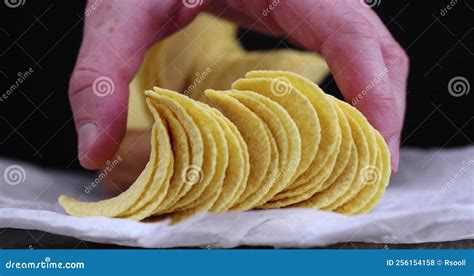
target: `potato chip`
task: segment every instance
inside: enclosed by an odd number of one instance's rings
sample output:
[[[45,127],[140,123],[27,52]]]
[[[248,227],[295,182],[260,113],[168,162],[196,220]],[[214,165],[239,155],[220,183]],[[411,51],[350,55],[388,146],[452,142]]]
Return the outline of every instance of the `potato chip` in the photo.
[[[198,170],[203,167],[204,143],[199,129],[192,118],[180,104],[176,100],[154,93],[151,98],[153,104],[169,109],[181,125],[182,125],[186,135],[184,138],[186,139],[189,145],[189,151],[191,162],[187,169],[193,168]],[[163,214],[169,207],[173,205],[186,194],[187,194],[192,187],[194,183],[198,181],[198,179],[187,179],[184,174],[175,173],[184,182],[177,196],[168,204],[163,203],[156,209],[154,214]],[[193,175],[191,172],[191,178]]]
[[[354,190],[359,190],[365,185],[363,176],[360,171],[361,169],[370,165],[370,157],[369,146],[363,129],[357,123],[352,117],[348,117],[351,128],[353,140],[357,149],[358,161],[358,166],[356,175],[352,183],[350,188],[343,194],[338,197],[334,202],[329,205],[325,206],[320,209],[327,210],[331,210],[335,209],[351,199],[355,195]]]
[[[230,88],[232,84],[236,79],[243,78],[249,71],[256,70],[283,70],[290,71],[303,76],[316,83],[321,82],[328,72],[327,66],[323,58],[315,53],[290,50],[275,50],[273,51],[254,51],[239,55],[230,56],[217,60],[213,65],[198,72],[197,76],[193,78],[190,85],[192,89],[189,94],[193,99],[208,103],[207,99],[204,95],[204,90],[208,88],[212,88],[216,90],[226,90]],[[208,71],[206,75],[200,73]]]
[[[334,152],[332,157],[325,161],[327,166],[307,182],[281,193],[273,198],[273,200],[266,205],[262,206],[262,208],[278,208],[283,207],[303,201],[308,199],[319,191],[326,189],[329,185],[333,184],[336,179],[340,176],[349,161],[353,142],[350,127],[348,121],[342,110],[336,105],[338,120],[341,135],[338,142],[337,136],[333,140],[336,145],[336,152]],[[331,101],[336,98],[328,95]]]
[[[117,197],[93,203],[79,201],[66,196],[60,196],[60,203],[68,213],[77,216],[88,216],[95,215],[152,221],[169,217],[174,224],[200,212],[244,211],[255,208],[263,209],[289,207],[303,208],[307,207],[333,211],[349,215],[362,214],[371,211],[382,197],[390,178],[390,154],[384,139],[358,110],[346,103],[326,94],[308,79],[294,73],[282,71],[252,71],[233,83],[231,90],[206,89],[204,94],[215,108],[174,91],[155,87],[153,91],[146,91],[147,104],[155,122],[152,127],[150,159],[144,170],[130,188]],[[249,64],[243,65],[236,64],[234,69],[237,74],[243,74],[247,66],[259,66],[256,60],[248,58]],[[204,89],[205,85],[219,82],[219,72],[208,79],[199,89]],[[228,44],[214,45],[210,41],[201,40],[202,45],[224,49]],[[227,77],[222,77],[222,83],[229,83],[230,72]],[[207,62],[202,60],[191,66],[201,66]],[[150,77],[145,74],[136,80],[141,81]],[[287,66],[293,66],[290,62],[278,61]],[[217,57],[217,64],[223,64]]]
[[[243,192],[244,192],[250,169],[249,158],[246,144],[235,126],[217,110],[202,104],[203,108],[208,108],[224,131],[229,149],[229,162],[225,174],[224,182],[222,186],[222,190],[210,210],[214,212],[226,211],[235,203]]]
[[[321,136],[316,157],[306,171],[300,174],[298,180],[288,187],[288,190],[306,183],[317,175],[323,167],[332,170],[332,168],[328,168],[327,164],[328,160],[337,147],[337,141],[341,135],[338,126],[338,117],[333,103],[327,96],[318,86],[307,79],[294,73],[289,72],[271,71],[253,71],[246,74],[246,78],[280,78],[287,81],[307,98],[316,111],[320,125],[321,131]],[[288,197],[284,191],[281,195],[277,195],[276,199]],[[302,134],[303,137],[312,137],[307,135]]]
[[[194,208],[210,198],[219,188],[222,188],[222,184],[228,160],[228,152],[227,143],[223,132],[216,120],[207,110],[203,110],[197,102],[193,101],[187,97],[169,90],[156,87],[154,91],[147,91],[146,95],[153,98],[154,94],[158,94],[164,96],[174,99],[185,108],[187,112],[201,131],[203,137],[204,147],[204,160],[202,168],[191,167],[181,173],[185,179],[191,178],[192,183],[189,184],[193,186],[190,191],[175,204],[171,209],[181,211]]]
[[[301,141],[297,126],[285,110],[275,102],[257,93],[249,91],[220,91],[235,98],[262,119],[267,126],[275,140],[279,154],[279,162],[277,176],[270,189],[265,194],[257,191],[255,196],[260,198],[258,205],[262,205],[276,194],[288,186],[296,173],[301,157]]]
[[[119,217],[135,206],[143,206],[152,201],[158,204],[164,199],[168,188],[171,175],[169,173],[170,169],[173,165],[173,159],[170,141],[167,131],[157,111],[150,105],[149,105],[155,121],[152,131],[152,150],[149,161],[144,170],[134,183],[124,192],[117,196],[112,198],[95,202],[82,202],[67,196],[59,196],[59,204],[64,208],[67,213],[78,217],[91,216],[96,216]],[[151,208],[141,210],[129,218],[140,220],[149,216],[154,212]]]
[[[213,90],[206,90],[205,94],[219,109],[223,110],[224,114],[233,122],[238,129],[247,144],[249,153],[250,163],[250,171],[247,184],[245,191],[234,206],[230,209],[235,210],[243,210],[254,207],[251,206],[259,202],[252,197],[250,202],[246,200],[257,191],[268,189],[269,182],[271,184],[276,176],[277,160],[278,157],[275,143],[265,123],[249,109],[237,100],[223,93]]]
[[[343,194],[349,189],[354,180],[356,174],[357,166],[358,162],[357,151],[354,146],[351,150],[350,160],[352,161],[347,163],[342,173],[325,189],[312,195],[311,197],[305,200],[290,206],[291,207],[309,207],[319,209],[329,205],[333,203],[337,198]]]
[[[187,167],[191,166],[190,145],[189,145],[185,130],[174,114],[165,106],[161,104],[156,104],[154,105],[160,116],[166,123],[168,127],[168,131],[170,138],[174,160],[173,172],[177,172],[184,171]],[[165,197],[161,203],[160,201],[159,207],[155,207],[154,215],[155,214],[165,209],[180,198],[180,193],[184,190],[185,182],[180,174],[173,173],[170,182],[169,188]],[[133,208],[128,213],[134,213]]]
[[[275,79],[265,78],[252,78],[250,79],[240,79],[234,82],[232,88],[238,90],[248,90],[256,92],[265,96],[276,102],[286,109],[288,113],[297,126],[301,137],[301,159],[297,171],[296,176],[302,174],[310,165],[316,156],[320,139],[320,125],[316,111],[306,97],[288,81],[276,78]]]
[[[390,159],[390,153],[386,144],[383,138],[378,131],[374,130],[377,142],[378,150],[376,166],[372,167],[369,166],[362,169],[364,177],[368,183],[366,185],[353,199],[336,210],[338,212],[346,214],[361,214],[369,212],[378,203],[389,181],[391,168]]]
[[[342,101],[335,101],[338,105],[344,111],[346,115],[349,119],[352,130],[356,127],[361,128],[363,133],[363,137],[353,137],[357,145],[357,138],[365,140],[367,147],[369,158],[369,162],[366,166],[375,166],[376,157],[377,153],[377,146],[375,138],[375,134],[372,127],[365,117],[357,110],[353,107],[346,103]],[[333,210],[337,208],[346,202],[350,200],[359,193],[362,188],[366,185],[366,181],[362,175],[361,170],[365,167],[358,168],[358,174],[357,179],[360,180],[354,184],[349,190],[334,203],[332,205],[325,207],[329,210]]]

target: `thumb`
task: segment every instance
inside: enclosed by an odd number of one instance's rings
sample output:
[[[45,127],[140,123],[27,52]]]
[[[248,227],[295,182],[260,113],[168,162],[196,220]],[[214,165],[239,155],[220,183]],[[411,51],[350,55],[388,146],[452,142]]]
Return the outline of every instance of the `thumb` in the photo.
[[[112,158],[119,146],[125,131],[128,101],[128,86],[137,70],[146,51],[154,42],[167,36],[192,19],[197,12],[183,11],[183,7],[178,1],[139,1],[116,0],[100,2],[89,1],[86,11],[83,39],[76,65],[71,77],[69,87],[69,97],[74,117],[75,124],[78,135],[78,156],[82,166],[89,169],[97,169],[103,166],[108,159]]]

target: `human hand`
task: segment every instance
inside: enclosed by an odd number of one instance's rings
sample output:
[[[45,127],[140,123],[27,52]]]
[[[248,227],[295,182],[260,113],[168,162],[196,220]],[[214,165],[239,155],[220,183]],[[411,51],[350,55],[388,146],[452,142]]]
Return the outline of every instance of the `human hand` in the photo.
[[[124,0],[106,1],[86,19],[83,43],[70,84],[70,99],[79,136],[79,159],[84,167],[92,169],[100,168],[116,153],[125,129],[128,94],[128,84],[136,72],[146,50],[156,41],[163,38],[189,23],[199,11],[204,9],[258,31],[285,37],[307,49],[320,52],[325,58],[338,86],[346,100],[354,104],[382,134],[388,143],[392,156],[392,169],[398,170],[399,144],[405,108],[405,93],[408,70],[408,57],[373,11],[358,0],[336,1],[306,0],[278,1],[269,11],[269,1],[235,0],[218,1],[204,0],[201,5],[191,8],[182,4],[193,0],[171,1],[144,1],[139,3]],[[94,95],[94,83],[104,76],[113,82],[112,93],[105,97]]]

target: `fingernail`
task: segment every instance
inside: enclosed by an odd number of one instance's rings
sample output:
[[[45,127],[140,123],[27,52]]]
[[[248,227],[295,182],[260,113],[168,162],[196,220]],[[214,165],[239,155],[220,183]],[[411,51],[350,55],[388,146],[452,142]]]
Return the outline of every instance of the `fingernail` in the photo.
[[[396,172],[398,171],[399,163],[399,148],[400,144],[398,136],[394,136],[396,137],[391,137],[388,141],[388,145],[391,155],[391,161],[392,171]]]
[[[88,159],[87,157],[89,153],[91,147],[97,139],[99,131],[98,132],[98,127],[95,123],[88,122],[81,124],[78,130],[78,153],[80,164],[87,168]]]

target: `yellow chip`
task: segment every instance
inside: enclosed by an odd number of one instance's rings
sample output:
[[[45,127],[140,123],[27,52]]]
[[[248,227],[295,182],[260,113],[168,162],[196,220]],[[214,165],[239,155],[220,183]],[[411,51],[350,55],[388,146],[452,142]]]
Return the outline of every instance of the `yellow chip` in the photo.
[[[363,137],[357,137],[357,138],[365,140],[369,157],[369,162],[366,166],[375,166],[376,157],[377,153],[377,146],[376,142],[375,133],[372,127],[365,117],[360,112],[350,105],[345,102],[339,100],[335,100],[339,107],[344,111],[350,122],[351,128],[354,134],[354,127],[361,128],[363,133]],[[363,187],[367,184],[363,176],[361,171],[363,167],[358,169],[358,174],[357,179],[361,182],[359,182],[354,185],[342,196],[333,204],[326,207],[329,210],[333,210],[339,207],[345,203],[349,201],[362,190]],[[354,141],[356,138],[354,136]]]
[[[191,167],[182,172],[175,172],[183,175],[186,179],[190,176],[194,181],[198,175],[197,182],[190,184],[194,187],[173,206],[172,210],[182,211],[194,208],[203,204],[206,200],[210,200],[217,190],[221,188],[228,160],[228,149],[224,134],[218,123],[207,110],[202,109],[199,104],[185,96],[169,90],[155,87],[155,91],[147,91],[146,95],[152,98],[156,94],[162,95],[174,99],[185,108],[195,123],[201,131],[203,137],[204,147],[204,160],[202,168],[195,168]]]
[[[232,206],[233,206],[245,190],[246,184],[249,174],[250,169],[249,158],[247,147],[243,138],[234,124],[232,123],[218,111],[212,108],[210,109],[214,114],[216,119],[224,130],[229,148],[229,163],[227,168],[222,191],[210,210],[214,212],[226,211]]]
[[[185,130],[177,118],[166,106],[159,104],[155,104],[156,109],[160,115],[167,124],[174,158],[173,172],[181,172],[191,165],[190,147]],[[164,200],[160,203],[159,207],[155,208],[154,214],[164,210],[180,198],[180,194],[186,189],[185,182],[180,174],[173,173],[170,182],[170,186]],[[133,210],[129,210],[129,212],[133,212]]]
[[[163,200],[166,194],[171,176],[169,172],[173,165],[173,160],[171,146],[168,134],[164,125],[157,111],[150,105],[150,109],[154,116],[155,122],[152,132],[152,151],[150,155],[150,160],[143,171],[137,179],[126,191],[115,197],[97,202],[82,202],[67,196],[60,196],[59,201],[60,205],[65,209],[67,213],[78,217],[91,216],[96,216],[119,217],[130,209],[136,206],[142,207],[151,202],[157,205]],[[150,208],[142,209],[129,218],[140,220],[152,215],[153,211],[150,204]]]
[[[297,126],[285,110],[275,102],[257,93],[249,91],[221,91],[221,93],[225,93],[235,98],[262,119],[267,126],[275,140],[279,154],[279,162],[277,176],[275,180],[266,193],[260,191],[256,191],[255,196],[260,198],[258,205],[261,205],[273,198],[273,196],[287,187],[294,176],[298,167],[301,157],[301,142]]]
[[[204,142],[200,130],[194,122],[192,118],[180,104],[176,100],[154,93],[150,100],[155,104],[165,107],[171,111],[173,115],[183,127],[186,135],[185,137],[189,145],[189,152],[191,163],[187,168],[190,170],[194,169],[198,171],[203,167],[204,153]],[[181,174],[175,172],[176,177],[180,177],[184,184],[175,199],[167,204],[163,203],[156,209],[154,214],[156,215],[164,213],[180,199],[186,194],[187,194],[194,184],[200,179],[198,174],[197,176],[199,179],[190,179],[189,177],[196,176],[191,173],[179,175]]]
[[[316,157],[306,171],[300,172],[299,178],[291,185],[288,188],[288,190],[306,183],[317,175],[323,168],[332,170],[332,168],[328,168],[328,160],[338,148],[338,140],[341,135],[338,125],[338,118],[334,104],[318,86],[309,80],[294,73],[279,71],[253,71],[246,74],[246,78],[279,78],[288,82],[305,96],[313,107],[317,114],[321,130],[320,135],[321,135]],[[302,139],[311,141],[312,137],[307,134],[301,133]],[[288,197],[284,192],[275,199]]]
[[[244,201],[248,198],[256,191],[266,186],[272,175],[276,175],[276,168],[277,166],[275,156],[276,150],[276,146],[269,135],[269,132],[263,121],[250,110],[237,100],[223,93],[212,90],[206,90],[205,94],[219,109],[223,110],[224,114],[235,124],[245,141],[248,147],[250,162],[250,171],[246,188],[244,192],[238,200],[236,205],[239,209],[250,208],[252,202]],[[235,210],[235,206],[231,209]]]
[[[346,165],[343,171],[338,178],[333,181],[325,190],[318,192],[313,195],[308,199],[295,204],[289,207],[309,207],[318,209],[327,206],[331,204],[340,196],[346,192],[351,186],[355,178],[358,166],[357,150],[354,146],[351,151],[350,160]]]
[[[378,150],[376,166],[369,166],[361,169],[363,176],[367,183],[365,187],[350,201],[337,209],[336,212],[347,214],[360,214],[368,212],[377,204],[384,192],[389,180],[391,170],[390,159],[390,154],[387,146],[383,138],[378,131],[374,130],[377,142]]]
[[[307,182],[279,194],[267,205],[263,208],[271,208],[282,207],[297,203],[308,199],[316,193],[327,188],[334,183],[334,182],[341,174],[349,161],[353,142],[350,127],[348,121],[342,110],[336,106],[337,115],[341,134],[341,138],[337,142],[337,136],[334,142],[339,149],[335,152],[333,154],[332,158],[329,158],[326,162],[327,167],[322,170]],[[332,101],[333,97],[328,95]],[[338,142],[340,146],[337,145]]]
[[[361,173],[362,168],[369,166],[371,158],[370,154],[368,141],[366,135],[366,133],[363,129],[353,117],[348,116],[350,126],[354,143],[357,149],[358,161],[358,165],[356,175],[352,183],[350,188],[343,194],[338,197],[335,201],[330,204],[326,206],[322,207],[322,209],[327,210],[333,210],[342,205],[349,200],[355,195],[354,191],[359,191],[365,185],[363,176]]]
[[[301,137],[301,159],[297,170],[296,177],[308,169],[315,158],[317,153],[320,139],[320,127],[317,113],[307,98],[287,80],[264,78],[253,78],[249,79],[239,79],[232,84],[233,89],[253,91],[271,99],[281,105],[286,110],[297,126]]]
[[[211,88],[215,90],[225,90],[229,89],[235,80],[246,76],[247,72],[254,70],[283,70],[290,71],[303,76],[316,83],[321,82],[328,72],[327,66],[323,58],[315,53],[292,50],[277,50],[273,51],[255,51],[244,54],[229,56],[220,59],[212,66],[205,68],[198,72],[191,82],[191,90],[189,95],[195,99],[204,102],[208,102],[204,95],[204,90]]]

